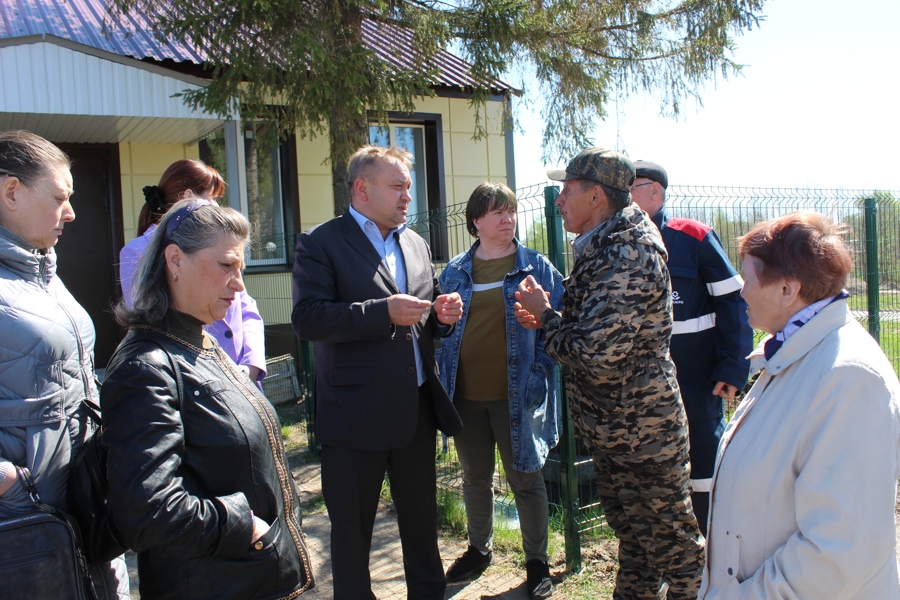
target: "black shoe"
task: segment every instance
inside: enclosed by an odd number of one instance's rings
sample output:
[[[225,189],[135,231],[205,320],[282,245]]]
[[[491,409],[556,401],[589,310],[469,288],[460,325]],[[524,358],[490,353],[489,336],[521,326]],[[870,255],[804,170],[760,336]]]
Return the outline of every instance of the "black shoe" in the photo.
[[[465,553],[455,560],[446,573],[446,578],[448,582],[456,582],[479,576],[491,563],[492,559],[492,552],[483,555],[478,549],[470,545]]]
[[[533,559],[526,562],[526,571],[527,575],[526,588],[530,599],[544,599],[550,597],[553,591],[553,586],[550,575],[548,564],[538,559]]]

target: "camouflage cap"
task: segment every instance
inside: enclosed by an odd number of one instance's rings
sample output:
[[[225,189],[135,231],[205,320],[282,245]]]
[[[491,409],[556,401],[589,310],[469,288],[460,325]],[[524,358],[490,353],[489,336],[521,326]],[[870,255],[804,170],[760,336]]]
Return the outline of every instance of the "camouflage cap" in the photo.
[[[615,151],[597,147],[593,147],[584,150],[570,161],[565,170],[551,170],[546,173],[551,180],[562,181],[576,179],[585,179],[597,182],[622,191],[630,191],[635,175],[635,169],[631,162],[625,155]]]

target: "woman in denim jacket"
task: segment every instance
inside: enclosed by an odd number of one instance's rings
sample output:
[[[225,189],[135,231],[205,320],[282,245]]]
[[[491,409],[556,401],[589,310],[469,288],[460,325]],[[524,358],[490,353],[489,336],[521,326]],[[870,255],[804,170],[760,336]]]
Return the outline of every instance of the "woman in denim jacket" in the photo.
[[[549,293],[552,306],[559,306],[562,295],[562,276],[542,254],[521,245],[516,238],[516,197],[505,184],[483,183],[472,193],[466,208],[467,231],[477,239],[470,249],[450,261],[440,276],[442,293],[459,292],[466,309],[452,336],[444,339],[437,355],[441,378],[463,421],[464,431],[454,437],[464,475],[463,493],[468,519],[469,547],[446,572],[449,583],[479,575],[491,563],[494,458],[497,445],[518,511],[526,560],[528,596],[541,599],[550,595],[552,588],[548,566],[548,498],[540,470],[550,449],[558,443],[558,405],[554,362],[543,349],[544,331],[521,328],[513,314],[516,287],[528,275],[533,275]]]

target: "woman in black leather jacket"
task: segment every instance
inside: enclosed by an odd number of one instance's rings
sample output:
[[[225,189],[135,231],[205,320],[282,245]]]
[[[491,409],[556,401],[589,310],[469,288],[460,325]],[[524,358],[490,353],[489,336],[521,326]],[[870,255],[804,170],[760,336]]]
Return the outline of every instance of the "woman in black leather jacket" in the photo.
[[[142,259],[136,278],[134,307],[117,306],[116,319],[130,330],[111,360],[101,394],[104,423],[103,439],[109,450],[109,509],[122,543],[137,551],[141,598],[145,600],[185,598],[200,599],[296,598],[314,582],[302,534],[299,502],[282,444],[279,421],[274,409],[201,326],[221,319],[243,286],[244,249],[250,226],[239,212],[201,200],[189,200],[174,205],[161,222]]]

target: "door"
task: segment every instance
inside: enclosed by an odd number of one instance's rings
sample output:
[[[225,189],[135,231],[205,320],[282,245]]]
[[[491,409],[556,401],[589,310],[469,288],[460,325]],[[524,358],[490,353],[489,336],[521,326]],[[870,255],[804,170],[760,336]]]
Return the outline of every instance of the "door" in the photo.
[[[113,318],[111,308],[119,298],[117,283],[118,250],[121,246],[121,206],[120,179],[117,144],[60,144],[61,148],[71,157],[74,194],[72,204],[76,219],[65,226],[56,248],[58,256],[58,275],[75,298],[85,309],[93,320],[97,335],[95,350],[95,366],[101,369],[105,367],[120,338],[120,331]]]

